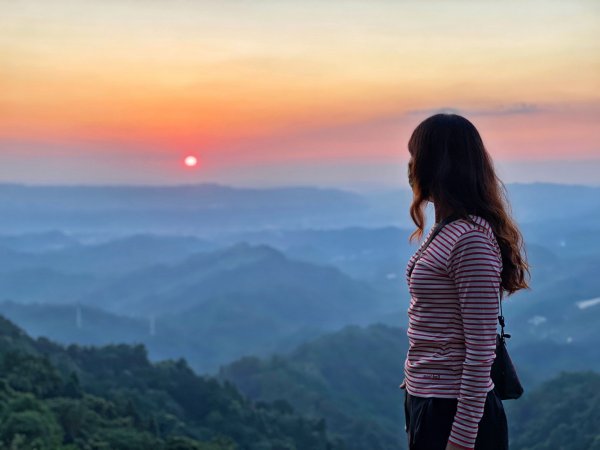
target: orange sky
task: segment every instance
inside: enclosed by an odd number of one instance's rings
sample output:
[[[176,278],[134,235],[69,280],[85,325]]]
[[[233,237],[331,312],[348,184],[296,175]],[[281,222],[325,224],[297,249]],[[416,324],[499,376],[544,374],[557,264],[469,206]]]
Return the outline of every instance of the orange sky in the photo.
[[[254,2],[71,0],[2,2],[0,11],[0,181],[55,182],[116,182],[173,183],[215,181],[237,184],[268,184],[282,181],[351,184],[353,180],[405,184],[406,143],[411,131],[423,119],[436,111],[451,110],[469,118],[479,129],[494,159],[505,166],[505,176],[511,181],[511,168],[523,161],[557,164],[600,160],[600,3],[593,1],[401,1],[309,1],[269,0]],[[181,159],[187,154],[199,156],[199,169],[183,169]],[[311,177],[311,168],[320,165],[320,177]],[[370,166],[370,171],[357,173],[360,164]],[[583,178],[574,172],[573,181]]]

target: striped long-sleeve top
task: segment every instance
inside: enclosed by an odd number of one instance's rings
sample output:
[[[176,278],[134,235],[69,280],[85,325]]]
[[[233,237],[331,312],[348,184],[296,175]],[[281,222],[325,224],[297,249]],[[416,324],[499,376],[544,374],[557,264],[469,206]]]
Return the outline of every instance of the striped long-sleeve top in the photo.
[[[404,366],[405,377],[401,385],[412,395],[423,397],[457,398],[458,402],[449,440],[460,448],[473,450],[487,394],[495,386],[489,374],[495,357],[496,338],[499,309],[498,298],[501,279],[502,261],[500,250],[491,226],[483,217],[469,214],[479,226],[475,226],[464,219],[458,219],[445,225],[434,238],[418,260],[410,276],[409,270],[428,237],[433,231],[433,227],[410,259],[406,269],[406,279],[411,297],[408,312],[409,324],[407,333],[409,345]]]

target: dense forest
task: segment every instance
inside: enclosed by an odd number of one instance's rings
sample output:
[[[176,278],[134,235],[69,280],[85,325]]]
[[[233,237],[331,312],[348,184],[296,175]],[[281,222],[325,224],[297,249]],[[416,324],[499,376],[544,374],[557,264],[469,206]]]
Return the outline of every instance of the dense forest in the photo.
[[[285,355],[274,355],[268,358],[245,357],[221,367],[218,377],[234,384],[251,399],[269,401],[284,397],[295,409],[309,415],[326,417],[329,430],[343,439],[351,450],[395,450],[405,443],[404,429],[403,391],[398,387],[404,377],[403,370],[404,356],[401,352],[407,345],[406,329],[380,324],[373,324],[367,327],[349,325],[337,332],[318,337],[297,347],[293,352]]]
[[[221,383],[214,378],[197,376],[183,360],[149,363],[144,346],[111,345],[100,348],[75,346],[63,347],[44,338],[32,339],[12,323],[0,316],[0,444],[2,448],[48,450],[100,449],[213,450],[256,450],[313,449],[333,450],[345,448],[341,441],[335,442],[328,437],[324,419],[307,418],[297,414],[287,401],[264,402],[247,400],[231,383]]]
[[[300,413],[326,417],[330,433],[344,440],[350,450],[394,450],[406,448],[404,431],[403,392],[398,386],[402,379],[404,357],[397,354],[397,343],[407,340],[405,329],[379,324],[374,324],[367,327],[348,326],[338,332],[325,335],[304,344],[288,355],[277,355],[267,358],[245,357],[221,368],[219,378],[233,382],[250,399],[269,401],[284,397]],[[587,370],[578,372],[561,372],[552,378],[534,385],[524,381],[525,392],[520,399],[503,401],[509,424],[509,435],[512,450],[600,450],[600,374],[594,371]],[[544,359],[553,359],[558,356],[547,352]]]
[[[589,371],[582,372],[564,372],[555,378],[544,383],[524,398],[513,403],[508,411],[513,425],[511,429],[511,448],[519,450],[600,450],[600,373]]]
[[[0,448],[69,450],[81,449],[232,450],[274,450],[405,449],[399,394],[389,397],[384,389],[377,389],[374,383],[381,383],[378,371],[394,357],[376,350],[379,342],[400,337],[398,329],[379,324],[363,329],[353,326],[300,347],[289,356],[277,355],[268,359],[244,358],[222,369],[220,377],[198,376],[183,359],[151,363],[142,345],[111,345],[97,348],[74,345],[62,346],[44,338],[32,339],[16,326],[0,316]],[[511,450],[600,450],[600,374],[592,371],[565,372],[530,391],[517,401],[504,401],[510,423]],[[362,369],[358,371],[347,363],[357,353],[373,355]],[[391,386],[398,372],[392,368],[386,376]]]

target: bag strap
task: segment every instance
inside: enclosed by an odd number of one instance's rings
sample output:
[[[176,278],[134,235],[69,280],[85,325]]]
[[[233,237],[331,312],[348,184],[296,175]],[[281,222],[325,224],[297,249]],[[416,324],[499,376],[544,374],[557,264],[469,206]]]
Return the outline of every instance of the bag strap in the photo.
[[[499,322],[501,327],[501,339],[508,338],[512,337],[511,336],[510,334],[505,334],[504,331],[505,322],[502,310],[502,306],[503,290],[501,285],[499,288],[499,300],[500,314],[498,317]]]

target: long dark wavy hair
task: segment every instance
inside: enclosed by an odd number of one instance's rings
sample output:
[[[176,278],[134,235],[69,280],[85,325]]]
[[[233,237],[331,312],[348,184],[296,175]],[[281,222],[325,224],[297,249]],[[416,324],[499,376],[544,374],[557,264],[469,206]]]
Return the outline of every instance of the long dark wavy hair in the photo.
[[[419,124],[413,132],[408,143],[408,149],[411,156],[408,165],[408,179],[413,191],[413,199],[410,209],[410,215],[417,228],[409,237],[409,243],[424,235],[425,217],[424,209],[428,201],[434,202],[437,210],[443,212],[443,218],[451,214],[474,223],[467,214],[477,215],[487,220],[493,229],[502,254],[503,265],[501,286],[509,295],[521,289],[528,289],[529,286],[525,279],[525,271],[530,276],[522,234],[511,217],[506,188],[495,172],[493,163],[475,126],[467,119],[457,114],[441,113],[429,117]]]

